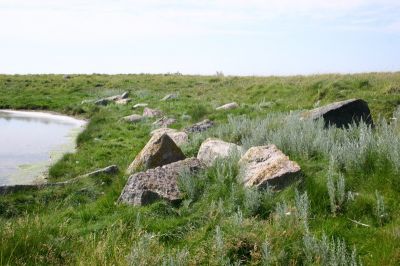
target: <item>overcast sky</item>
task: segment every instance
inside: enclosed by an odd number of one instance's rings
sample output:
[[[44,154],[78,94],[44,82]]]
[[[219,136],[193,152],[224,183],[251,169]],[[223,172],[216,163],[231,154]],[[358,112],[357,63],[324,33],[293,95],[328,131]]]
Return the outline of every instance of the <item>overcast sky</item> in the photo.
[[[279,75],[324,73],[331,72],[400,71],[400,0],[214,0],[184,0],[178,1],[158,0],[0,0],[0,73],[153,73],[180,72],[184,74],[213,74],[218,71],[233,75]]]

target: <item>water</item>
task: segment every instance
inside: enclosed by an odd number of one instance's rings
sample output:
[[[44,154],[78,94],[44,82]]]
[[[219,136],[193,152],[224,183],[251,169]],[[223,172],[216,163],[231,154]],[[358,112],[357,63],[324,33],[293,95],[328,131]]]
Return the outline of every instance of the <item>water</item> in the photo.
[[[75,139],[79,132],[83,129],[86,122],[69,117],[38,112],[31,112],[0,110],[0,185],[27,184],[43,181],[43,176],[50,165],[60,158],[65,152],[73,152],[75,148]]]

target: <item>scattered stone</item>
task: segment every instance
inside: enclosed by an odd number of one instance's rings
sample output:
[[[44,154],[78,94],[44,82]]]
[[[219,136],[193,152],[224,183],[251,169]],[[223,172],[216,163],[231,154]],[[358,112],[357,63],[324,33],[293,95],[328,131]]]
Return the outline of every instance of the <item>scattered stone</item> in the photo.
[[[106,106],[107,105],[112,101],[106,98],[104,98],[96,101],[95,100],[95,104],[98,105]]]
[[[156,109],[152,109],[145,107],[143,111],[143,116],[146,117],[157,117],[162,115],[163,114],[161,110]]]
[[[178,146],[175,143],[167,134],[160,135],[153,135],[149,141],[137,156],[128,168],[126,173],[130,174],[141,169],[148,169],[178,161],[185,159],[185,156]]]
[[[118,200],[119,202],[138,206],[150,204],[160,199],[163,199],[173,203],[179,201],[181,198],[181,194],[178,185],[178,179],[180,174],[185,171],[192,173],[204,168],[204,166],[197,158],[190,158],[176,162],[142,172],[130,176]]]
[[[176,122],[176,119],[172,118],[169,118],[164,116],[164,117],[161,118],[154,122],[153,125],[159,126],[162,127],[167,127],[172,124]]]
[[[149,105],[146,103],[138,103],[133,106],[134,109],[139,108],[146,107]]]
[[[216,108],[216,110],[229,110],[238,108],[240,106],[235,102],[231,102],[233,103],[229,103]]]
[[[298,177],[301,169],[299,165],[294,161],[290,161],[288,156],[287,156],[274,145],[272,144],[265,146],[259,146],[250,148],[242,157],[239,162],[240,167],[243,174],[243,182],[246,187],[251,187],[264,188],[268,186],[271,186],[279,189],[285,187]]]
[[[332,103],[306,112],[302,114],[302,119],[316,119],[323,118],[325,122],[325,126],[333,125],[337,127],[347,127],[354,122],[358,125],[362,121],[369,125],[373,125],[373,121],[368,104],[364,100],[358,99],[349,99],[349,100]]]
[[[103,174],[111,175],[114,174],[118,173],[118,167],[115,165],[111,165],[104,168],[100,169],[97,170],[84,175],[84,176],[93,177]]]
[[[214,122],[208,119],[206,119],[204,120],[186,128],[185,127],[185,132],[191,133],[202,132],[207,130],[213,126],[214,126]]]
[[[63,76],[64,81],[65,80],[69,79],[72,77],[70,75],[66,74]]]
[[[128,122],[135,123],[140,122],[143,118],[142,116],[137,114],[133,114],[133,115],[123,117],[122,119]]]
[[[188,143],[189,137],[188,139],[188,134],[185,132],[181,132],[174,129],[168,128],[160,128],[155,130],[154,130],[149,134],[154,135],[158,135],[167,134],[176,144],[176,145],[180,147]]]
[[[200,160],[208,166],[212,166],[214,162],[218,159],[223,159],[235,153],[242,154],[242,148],[236,144],[232,143],[225,142],[219,139],[213,138],[207,138],[201,145],[197,157]]]
[[[173,99],[177,99],[178,97],[178,95],[176,94],[170,94],[166,95],[163,99],[162,97],[161,101],[165,101]]]
[[[129,92],[125,92],[121,94],[120,98],[123,99],[127,99],[129,95]]]
[[[122,98],[124,99],[119,99],[115,101],[115,103],[120,105],[124,105],[128,104],[131,100],[130,98]]]

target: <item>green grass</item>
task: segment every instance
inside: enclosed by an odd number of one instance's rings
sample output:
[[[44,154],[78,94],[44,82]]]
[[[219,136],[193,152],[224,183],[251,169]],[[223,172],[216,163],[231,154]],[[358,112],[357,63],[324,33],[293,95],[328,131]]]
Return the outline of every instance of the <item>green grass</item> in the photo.
[[[400,149],[395,137],[400,137],[398,128],[370,130],[359,127],[345,131],[333,129],[324,130],[316,123],[299,125],[283,118],[290,112],[349,98],[362,98],[368,102],[375,121],[380,117],[389,120],[400,103],[400,73],[371,73],[354,75],[329,75],[278,77],[228,77],[206,76],[150,75],[72,75],[70,79],[63,79],[63,75],[0,75],[0,108],[43,110],[53,111],[90,119],[87,129],[78,136],[78,152],[66,155],[49,170],[51,181],[66,180],[111,164],[116,164],[121,169],[120,174],[110,177],[85,178],[68,186],[24,191],[0,197],[0,265],[34,265],[65,264],[94,265],[161,264],[169,265],[242,263],[252,265],[271,264],[321,264],[324,260],[305,247],[313,241],[320,241],[325,233],[329,241],[318,244],[330,248],[340,240],[345,240],[348,254],[355,246],[358,258],[366,265],[395,265],[400,263],[400,178],[396,162],[387,156]],[[121,117],[140,111],[131,110],[132,104],[145,102],[179,121],[171,127],[179,129],[206,118],[216,121],[219,126],[205,134],[191,136],[191,144],[183,149],[187,156],[195,155],[202,140],[211,135],[248,146],[273,142],[302,167],[303,179],[278,193],[262,192],[244,189],[237,180],[238,170],[234,161],[225,161],[191,178],[191,182],[182,183],[185,199],[176,207],[162,201],[142,208],[115,204],[127,178],[123,172],[149,139],[153,120],[133,125],[119,121]],[[335,159],[335,176],[340,173],[345,176],[347,190],[359,194],[347,202],[332,214],[327,184],[327,179],[332,153]],[[80,102],[120,93],[129,90],[133,102],[126,106],[111,105],[102,107]],[[376,217],[376,189],[383,198],[386,214],[382,220]],[[231,111],[214,112],[215,107],[232,101],[239,103],[241,108]],[[303,223],[301,211],[307,206],[306,200],[296,204],[296,191],[301,195],[308,195],[307,227]],[[164,102],[159,99],[170,93],[180,94],[178,99]],[[290,215],[284,215],[276,209],[277,203],[286,205]],[[370,225],[366,227],[355,224],[350,219]],[[328,260],[338,260],[333,255],[327,255]],[[306,132],[304,138],[300,138],[299,132]],[[181,119],[185,113],[190,119]],[[327,150],[324,143],[332,144]],[[358,157],[357,164],[350,160]],[[267,247],[268,253],[263,252],[263,247]]]

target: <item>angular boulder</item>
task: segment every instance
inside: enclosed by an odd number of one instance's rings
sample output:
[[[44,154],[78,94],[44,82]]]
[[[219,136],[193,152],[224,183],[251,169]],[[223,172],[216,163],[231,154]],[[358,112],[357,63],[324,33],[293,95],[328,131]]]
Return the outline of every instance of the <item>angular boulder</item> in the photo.
[[[342,101],[329,104],[306,112],[302,114],[302,119],[313,119],[313,120],[321,118],[324,120],[326,127],[333,125],[337,127],[347,127],[354,122],[358,125],[362,121],[369,125],[373,125],[373,121],[368,104],[364,100],[358,99],[350,99],[348,100]]]
[[[145,107],[143,111],[143,116],[146,117],[154,117],[161,116],[163,114],[161,110],[156,109],[152,109]]]
[[[158,166],[162,166],[170,163],[182,160],[186,158],[184,154],[172,139],[166,134],[160,135],[153,135],[149,141],[137,156],[127,169],[127,173],[130,174],[141,169],[147,169],[154,168]]]
[[[217,107],[216,110],[229,110],[238,108],[240,106],[235,102],[231,102],[233,103],[230,103]]]
[[[274,144],[264,146],[251,147],[242,157],[239,161],[239,165],[243,176],[243,182],[246,187],[251,187],[264,188],[268,186],[274,187],[278,189],[283,188],[292,182],[298,177],[301,170],[300,166],[296,162],[289,160],[289,157],[279,150]]]
[[[190,133],[196,133],[205,131],[214,126],[214,122],[208,119],[206,119],[204,120],[186,128],[185,129],[184,131]]]
[[[207,138],[201,145],[197,157],[200,160],[208,166],[211,166],[217,159],[221,159],[226,158],[231,155],[235,153],[242,154],[242,148],[236,144],[232,143],[225,142],[219,139],[211,138]]]
[[[167,134],[179,147],[184,145],[184,144],[188,143],[188,134],[185,132],[178,131],[174,129],[168,128],[160,128],[155,130],[154,130],[149,134],[152,135],[157,135],[161,136],[163,134]]]
[[[163,199],[173,203],[181,199],[181,194],[178,185],[178,180],[179,176],[182,172],[187,171],[191,173],[204,168],[204,166],[197,158],[190,158],[176,162],[135,174],[130,176],[118,200],[119,202],[138,206],[150,204],[160,199]]]

